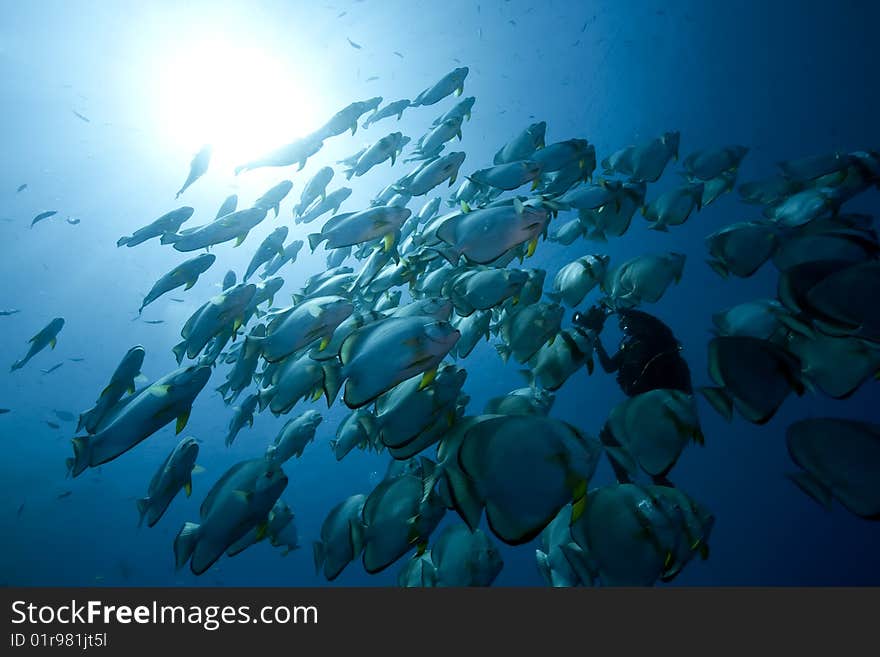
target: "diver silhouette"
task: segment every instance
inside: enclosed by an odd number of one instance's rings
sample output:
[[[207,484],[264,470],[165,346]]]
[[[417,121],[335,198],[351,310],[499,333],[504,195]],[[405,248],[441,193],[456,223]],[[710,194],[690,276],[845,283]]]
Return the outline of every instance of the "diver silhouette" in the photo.
[[[657,389],[670,389],[692,394],[692,385],[689,367],[681,354],[682,347],[669,327],[659,319],[645,312],[632,309],[613,310],[603,305],[594,305],[586,313],[576,312],[572,320],[575,329],[592,338],[602,368],[608,373],[616,372],[616,379],[622,391],[629,397]],[[610,357],[602,344],[600,336],[607,318],[616,312],[623,337],[616,353]],[[618,480],[622,483],[630,483],[630,474],[612,457],[611,462]],[[600,439],[607,447],[620,447],[605,425],[600,433]],[[673,486],[664,474],[653,478],[656,484]]]

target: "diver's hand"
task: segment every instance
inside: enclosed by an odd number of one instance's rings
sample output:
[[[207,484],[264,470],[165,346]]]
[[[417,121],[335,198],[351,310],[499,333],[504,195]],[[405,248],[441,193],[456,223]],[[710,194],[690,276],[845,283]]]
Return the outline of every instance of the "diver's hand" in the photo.
[[[576,312],[572,319],[573,324],[579,328],[597,333],[602,332],[607,315],[603,307],[599,305],[593,305],[586,313]]]

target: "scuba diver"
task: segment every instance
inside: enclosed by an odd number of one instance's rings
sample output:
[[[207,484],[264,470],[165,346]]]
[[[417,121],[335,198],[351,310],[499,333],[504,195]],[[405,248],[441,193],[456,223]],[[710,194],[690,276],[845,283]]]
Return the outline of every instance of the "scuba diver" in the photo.
[[[681,346],[668,326],[654,316],[642,311],[631,309],[621,309],[616,311],[619,318],[619,326],[624,335],[618,350],[613,356],[609,356],[599,337],[607,317],[615,312],[606,306],[595,305],[585,313],[576,312],[572,319],[575,329],[585,334],[593,333],[595,348],[601,365],[607,373],[617,372],[617,381],[623,393],[630,397],[656,389],[672,389],[692,394],[692,386],[689,367],[681,355]]]
[[[595,305],[585,313],[576,312],[572,320],[575,330],[592,339],[602,367],[608,373],[616,372],[617,381],[624,394],[631,397],[656,389],[670,389],[692,394],[692,385],[689,367],[681,354],[681,346],[669,327],[657,318],[645,312],[632,309],[620,309],[616,311],[603,305]],[[599,336],[609,315],[617,313],[623,337],[616,353],[611,357],[604,348]],[[631,473],[609,452],[609,459],[620,483],[631,483]],[[600,440],[607,448],[620,448],[620,444],[612,435],[606,424],[600,432]],[[652,477],[654,484],[672,486],[665,473]]]

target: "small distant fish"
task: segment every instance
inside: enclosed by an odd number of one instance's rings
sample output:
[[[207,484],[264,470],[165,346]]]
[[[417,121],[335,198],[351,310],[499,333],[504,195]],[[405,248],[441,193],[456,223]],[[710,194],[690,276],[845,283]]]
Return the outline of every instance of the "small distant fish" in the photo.
[[[12,409],[4,408],[0,408],[0,415],[9,413],[11,410]]]
[[[171,301],[179,303],[183,303],[184,301],[184,299],[176,298],[170,298]]]
[[[582,34],[586,29],[588,26],[589,22],[587,20],[583,25],[581,29]]]
[[[453,60],[455,63],[459,63],[460,64],[461,62],[462,61],[457,58],[453,58]]]
[[[21,504],[18,508],[16,515],[17,518],[21,516],[25,507],[25,503],[21,503]]]
[[[68,224],[73,225],[77,225],[82,222],[81,221],[80,219],[72,219],[68,217],[66,220]]]
[[[401,58],[402,60],[404,57],[405,56],[401,53],[397,51],[394,51],[393,54]]]
[[[75,418],[74,414],[70,412],[62,410],[56,410],[53,410],[54,414],[62,421],[73,421]]]
[[[144,320],[144,323],[156,325],[154,324],[161,324],[165,322],[165,320]]]
[[[26,184],[22,184],[16,189],[17,193],[19,193],[25,190],[28,186],[28,184],[24,183]]]
[[[16,314],[20,312],[20,309],[6,309],[4,310],[0,310],[0,316],[10,316]]]
[[[53,210],[54,211],[46,211],[36,215],[32,221],[31,228],[37,223],[44,220],[49,218],[57,214],[57,211]]]
[[[347,11],[343,11],[337,15],[337,18],[341,18],[347,15]]]
[[[81,362],[85,360],[83,357],[79,357],[75,358],[71,358],[67,359],[73,362]]]
[[[515,26],[517,25],[516,21],[511,19],[512,20],[508,20],[508,23],[513,26]]]
[[[71,490],[67,490],[57,495],[57,499],[62,499],[68,497],[73,494]]]
[[[366,79],[366,82],[374,81],[379,79],[379,76],[371,76]]]
[[[349,38],[347,36],[347,40],[352,47],[356,49],[360,49],[363,47],[362,46],[353,41]]]
[[[206,173],[209,167],[212,151],[211,145],[205,145],[192,159],[190,165],[190,170],[187,178],[180,190],[175,194],[175,199],[185,192],[187,188],[193,184],[196,180]],[[189,211],[183,220],[188,219],[192,212],[192,208],[188,208]],[[179,212],[183,209],[175,211],[173,212]]]
[[[132,573],[133,569],[130,564],[125,561],[120,561],[118,565],[123,580],[128,581]]]
[[[85,122],[90,123],[90,119],[85,116],[74,110],[72,110],[73,114],[77,116],[80,119]]]
[[[50,374],[51,373],[60,368],[64,363],[62,362],[55,365],[48,369],[43,369],[41,370],[44,375]]]
[[[53,429],[60,429],[60,425],[54,422],[50,421],[46,420],[48,421],[45,421],[48,426]]]

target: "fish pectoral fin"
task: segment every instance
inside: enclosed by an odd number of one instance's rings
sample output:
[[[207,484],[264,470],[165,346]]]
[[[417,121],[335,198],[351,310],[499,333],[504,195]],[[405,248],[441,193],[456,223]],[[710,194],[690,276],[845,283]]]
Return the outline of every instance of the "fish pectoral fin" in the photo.
[[[243,243],[247,236],[247,234],[242,234],[237,237],[235,243],[234,247],[238,247]]]
[[[150,392],[155,396],[166,396],[170,390],[170,385],[154,385],[150,387]]]
[[[435,367],[423,373],[422,377],[419,384],[418,389],[420,391],[422,390],[432,383],[436,377],[437,373],[437,368]]]
[[[52,338],[49,342],[49,344],[53,350],[55,348],[57,343],[57,339],[56,338]]]
[[[245,503],[249,503],[253,495],[253,493],[249,491],[238,490],[234,490],[233,495],[239,500]]]
[[[180,434],[188,422],[191,411],[191,407],[183,413],[177,417],[175,434]]]
[[[579,499],[575,501],[572,505],[571,516],[571,525],[578,521],[583,514],[586,509],[587,505],[587,496],[585,495]]]
[[[526,257],[530,257],[534,254],[537,247],[538,241],[538,236],[529,241],[526,253]]]
[[[190,497],[192,493],[192,483],[193,482],[189,481],[185,483],[184,482],[183,489],[187,497]]]

